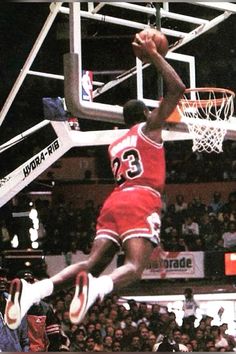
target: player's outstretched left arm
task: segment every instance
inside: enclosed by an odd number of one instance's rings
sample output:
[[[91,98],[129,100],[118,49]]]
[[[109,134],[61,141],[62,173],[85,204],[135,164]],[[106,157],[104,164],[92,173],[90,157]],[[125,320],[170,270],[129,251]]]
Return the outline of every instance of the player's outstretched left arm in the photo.
[[[148,131],[160,129],[165,121],[170,115],[173,111],[177,105],[183,94],[185,90],[185,86],[180,77],[173,68],[165,59],[162,55],[157,52],[156,46],[154,42],[151,38],[147,36],[144,40],[140,38],[138,34],[136,34],[136,45],[134,42],[133,45],[140,46],[144,54],[155,67],[157,71],[163,78],[165,85],[166,92],[160,103],[159,107],[151,112],[150,117],[147,123],[147,127]]]

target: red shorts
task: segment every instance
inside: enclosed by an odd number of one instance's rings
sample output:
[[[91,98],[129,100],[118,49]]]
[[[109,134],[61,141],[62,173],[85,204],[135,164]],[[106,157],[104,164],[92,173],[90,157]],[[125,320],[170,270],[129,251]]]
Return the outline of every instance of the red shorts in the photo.
[[[156,192],[144,187],[131,187],[121,190],[114,190],[104,203],[97,221],[97,230],[95,239],[102,238],[106,238],[112,240],[120,246],[127,240],[131,238],[143,237],[148,239],[155,244],[159,244],[160,224],[161,198]]]

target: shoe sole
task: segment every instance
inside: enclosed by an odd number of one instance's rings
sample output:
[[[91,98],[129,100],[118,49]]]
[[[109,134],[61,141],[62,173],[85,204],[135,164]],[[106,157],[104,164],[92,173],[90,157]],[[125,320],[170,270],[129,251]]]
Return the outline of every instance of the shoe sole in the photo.
[[[89,278],[87,272],[83,271],[82,271],[80,272],[79,272],[76,278],[75,291],[75,293],[70,306],[69,317],[70,315],[70,320],[73,324],[77,324],[81,322],[85,316],[86,312],[86,308],[88,300]]]
[[[22,283],[20,279],[14,279],[11,283],[9,292],[9,296],[7,300],[5,312],[4,319],[7,325],[10,329],[15,330],[20,325],[21,321],[21,317],[20,300],[22,292]]]

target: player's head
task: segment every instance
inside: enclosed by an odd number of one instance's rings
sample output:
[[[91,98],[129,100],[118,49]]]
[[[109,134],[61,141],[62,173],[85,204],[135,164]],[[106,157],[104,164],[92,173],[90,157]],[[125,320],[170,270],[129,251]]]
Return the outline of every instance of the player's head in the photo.
[[[127,127],[131,127],[135,124],[146,121],[147,119],[148,113],[149,111],[147,107],[144,103],[144,102],[140,100],[133,99],[131,100],[130,100],[124,105],[123,110],[123,114],[125,123]]]

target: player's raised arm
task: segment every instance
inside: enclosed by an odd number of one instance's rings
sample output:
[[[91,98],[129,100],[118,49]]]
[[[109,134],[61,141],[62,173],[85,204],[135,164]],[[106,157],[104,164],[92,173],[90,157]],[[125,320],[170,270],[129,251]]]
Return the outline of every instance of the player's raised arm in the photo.
[[[159,108],[153,110],[151,113],[147,123],[147,130],[153,130],[160,129],[165,121],[170,115],[173,111],[177,105],[185,90],[185,86],[180,77],[173,68],[165,59],[162,55],[158,53],[155,42],[153,41],[151,37],[141,38],[137,33],[134,41],[132,45],[138,47],[142,52],[145,58],[154,65],[157,71],[163,78],[165,86],[165,93],[160,103]]]

